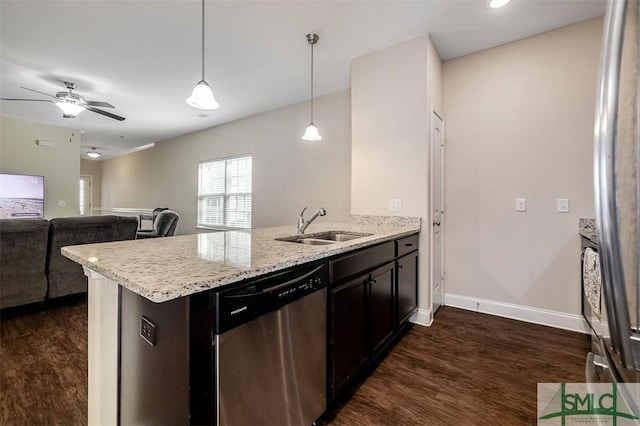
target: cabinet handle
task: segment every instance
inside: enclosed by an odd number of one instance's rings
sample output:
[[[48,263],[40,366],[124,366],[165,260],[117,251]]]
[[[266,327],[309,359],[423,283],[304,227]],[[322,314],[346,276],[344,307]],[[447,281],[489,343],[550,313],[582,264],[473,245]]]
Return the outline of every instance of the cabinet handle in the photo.
[[[403,267],[402,263],[401,265],[400,263],[398,266],[398,269],[402,269]]]
[[[375,284],[377,282],[376,279],[372,278],[370,280],[370,284]]]
[[[413,245],[413,243],[406,243],[405,246],[408,247],[412,247]]]

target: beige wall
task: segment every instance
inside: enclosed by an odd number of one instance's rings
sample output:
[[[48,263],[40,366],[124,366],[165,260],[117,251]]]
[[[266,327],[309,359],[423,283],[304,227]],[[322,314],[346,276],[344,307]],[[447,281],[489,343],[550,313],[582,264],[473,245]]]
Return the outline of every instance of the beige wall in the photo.
[[[160,206],[174,208],[181,216],[178,234],[196,233],[197,183],[197,166],[200,161],[251,153],[253,157],[253,227],[294,224],[297,216],[306,205],[311,211],[323,205],[327,211],[327,216],[318,220],[349,221],[351,143],[350,145],[350,91],[343,91],[315,99],[314,119],[323,138],[320,142],[302,141],[301,136],[309,120],[309,103],[305,102],[159,143],[153,148],[102,162],[102,208],[152,208]]]
[[[92,208],[101,208],[102,165],[102,161],[93,160],[89,160],[81,159],[80,166],[80,175],[88,175],[92,176],[92,199],[93,203]]]
[[[430,147],[429,142],[431,107],[442,108],[441,61],[428,36],[424,36],[354,59],[351,69],[352,103],[352,143],[351,210],[353,214],[417,216],[422,217],[423,223],[420,245],[419,304],[421,309],[428,311],[431,307],[429,284],[429,227],[424,225],[429,222]],[[389,212],[389,199],[402,199],[402,212]]]
[[[80,164],[80,148],[81,136],[78,130],[3,117],[0,121],[0,171],[7,173],[43,175],[45,179],[45,217],[49,219],[55,217],[75,216],[79,215],[79,186]],[[38,146],[34,143],[38,139],[45,140],[51,143],[51,147]],[[58,206],[58,201],[66,202],[66,206]]]
[[[602,26],[602,19],[595,19],[444,63],[444,86],[447,148],[446,157],[446,293],[454,294],[574,314],[580,313],[580,277],[578,217],[594,217],[592,159],[595,94]],[[556,213],[557,198],[570,198],[570,214]],[[526,198],[527,211],[521,214],[515,211],[515,198]]]

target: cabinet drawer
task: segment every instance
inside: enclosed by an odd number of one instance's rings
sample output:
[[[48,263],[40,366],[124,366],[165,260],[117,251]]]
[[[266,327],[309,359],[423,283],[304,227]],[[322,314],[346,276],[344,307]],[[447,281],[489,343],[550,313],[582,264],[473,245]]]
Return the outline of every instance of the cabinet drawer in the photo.
[[[396,241],[396,257],[400,257],[406,254],[418,249],[419,236],[420,235],[416,234],[411,236],[400,239]]]
[[[394,242],[390,241],[369,248],[363,249],[339,258],[332,260],[332,284],[336,284],[343,280],[374,268],[381,265],[394,258]]]

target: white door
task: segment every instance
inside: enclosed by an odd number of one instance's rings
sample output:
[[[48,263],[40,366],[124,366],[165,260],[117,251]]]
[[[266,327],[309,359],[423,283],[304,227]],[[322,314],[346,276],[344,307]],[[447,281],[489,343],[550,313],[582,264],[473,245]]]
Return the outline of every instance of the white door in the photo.
[[[92,216],[92,176],[86,175],[81,175],[79,183],[79,204],[80,216]]]
[[[431,215],[432,225],[431,278],[431,283],[433,310],[434,314],[438,308],[444,304],[444,249],[443,245],[444,217],[444,141],[444,123],[442,118],[433,110],[432,115],[431,148],[432,148],[431,165],[432,174],[431,179]]]

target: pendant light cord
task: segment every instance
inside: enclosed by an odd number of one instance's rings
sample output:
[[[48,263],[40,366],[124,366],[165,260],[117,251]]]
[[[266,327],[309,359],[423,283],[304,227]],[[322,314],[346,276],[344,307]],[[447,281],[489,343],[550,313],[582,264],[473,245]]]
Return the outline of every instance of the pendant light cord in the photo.
[[[202,50],[201,54],[202,58],[202,79],[204,82],[205,78],[205,0],[202,0]]]
[[[311,96],[310,102],[311,106],[310,111],[311,109],[311,121],[313,124],[313,107],[314,101],[313,103],[314,97],[313,99],[314,74],[314,56],[313,51],[315,42],[311,44],[311,88],[310,92]]]

